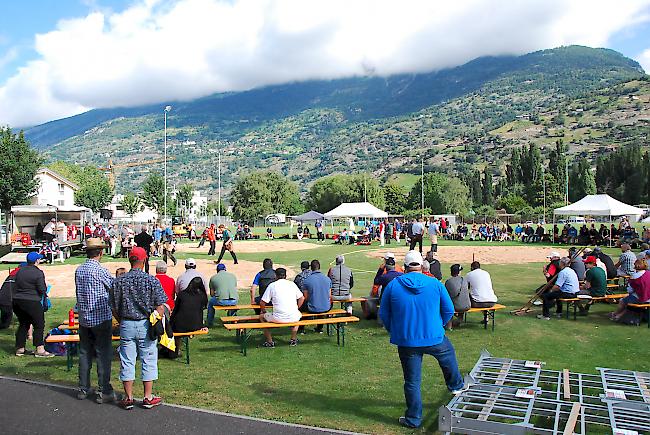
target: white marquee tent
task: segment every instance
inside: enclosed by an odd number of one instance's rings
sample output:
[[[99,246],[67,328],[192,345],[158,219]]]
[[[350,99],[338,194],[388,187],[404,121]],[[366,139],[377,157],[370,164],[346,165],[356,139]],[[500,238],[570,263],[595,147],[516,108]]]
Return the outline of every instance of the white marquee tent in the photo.
[[[596,195],[588,195],[574,203],[560,208],[554,209],[554,225],[556,215],[570,216],[609,216],[609,221],[612,222],[612,217],[621,216],[635,216],[631,221],[638,221],[639,217],[644,213],[644,210],[624,203],[613,198],[606,194],[600,194]]]
[[[360,202],[358,203],[343,203],[332,210],[324,214],[325,218],[329,220],[360,217],[367,218],[388,218],[388,213],[367,202]]]
[[[587,195],[582,199],[572,204],[554,210],[554,215],[601,216],[641,216],[644,212],[642,209],[628,205],[613,198],[606,194],[600,194],[598,195]]]

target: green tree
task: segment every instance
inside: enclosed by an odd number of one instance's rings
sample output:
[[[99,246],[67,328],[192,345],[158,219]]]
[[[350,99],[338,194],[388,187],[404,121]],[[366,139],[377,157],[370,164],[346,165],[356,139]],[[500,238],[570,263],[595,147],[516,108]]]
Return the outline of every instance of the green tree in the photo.
[[[408,192],[405,187],[400,184],[393,181],[387,181],[383,187],[383,193],[386,205],[385,208],[389,214],[403,214],[406,207]]]
[[[221,216],[230,216],[229,208],[226,202],[221,198],[221,207],[219,207],[219,200],[215,200],[207,202],[204,212],[201,214],[216,215],[221,214]]]
[[[233,204],[233,213],[235,218],[253,224],[257,218],[273,213],[281,213],[292,215],[301,213],[304,209],[301,202],[297,185],[279,173],[270,171],[258,171],[239,178],[231,194],[231,200]]]
[[[494,207],[494,188],[492,174],[488,167],[484,170],[484,174],[482,182],[482,204],[487,205]]]
[[[156,172],[152,172],[147,178],[143,184],[141,197],[144,204],[156,212],[160,216],[165,213],[164,206],[165,201],[164,182],[163,176]],[[168,208],[167,213],[168,215],[171,207],[172,209],[172,201],[168,197]]]
[[[13,133],[9,127],[0,127],[0,209],[8,213],[12,206],[27,203],[30,197],[34,195],[38,187],[38,182],[34,179],[36,172],[42,163],[42,158],[35,150],[31,149],[25,139],[22,131],[17,135]]]
[[[591,166],[586,158],[581,158],[571,166],[569,181],[570,179],[569,188],[569,200],[572,202],[578,201],[587,195],[596,194],[596,184],[594,172],[592,170]]]
[[[528,206],[528,204],[524,198],[518,195],[514,194],[508,194],[500,199],[500,207],[504,208],[508,213],[515,213],[520,210]]]
[[[124,196],[121,204],[126,214],[130,216],[133,220],[134,215],[143,209],[142,200],[132,191],[128,191]]]
[[[314,209],[320,212],[326,212],[331,210],[344,202],[362,202],[366,200],[379,208],[383,208],[385,204],[384,192],[376,178],[372,178],[369,174],[356,174],[350,175],[338,174],[318,179],[311,187],[309,193],[309,205]]]
[[[469,211],[471,204],[469,189],[460,179],[449,177],[443,174],[434,172],[425,174],[424,179],[424,193],[425,207],[430,209],[436,214],[451,213],[463,215]],[[419,180],[412,189],[409,195],[408,205],[414,209],[421,209],[421,180]]]

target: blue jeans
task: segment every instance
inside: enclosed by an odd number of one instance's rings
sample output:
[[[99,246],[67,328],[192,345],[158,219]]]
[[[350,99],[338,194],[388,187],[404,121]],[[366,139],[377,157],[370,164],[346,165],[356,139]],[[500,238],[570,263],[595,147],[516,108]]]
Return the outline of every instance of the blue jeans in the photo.
[[[120,360],[120,381],[131,381],[135,380],[135,372],[136,360],[139,355],[142,364],[141,375],[142,381],[153,381],[158,379],[158,356],[157,341],[149,339],[148,332],[150,326],[149,319],[139,320],[130,320],[122,319],[120,323],[120,346],[119,350]]]
[[[215,314],[215,310],[213,307],[214,305],[223,306],[233,306],[238,304],[238,300],[234,299],[218,299],[214,296],[210,298],[207,309],[207,320],[206,322],[209,327],[213,326]],[[234,315],[236,312],[236,310],[228,310],[226,315]]]
[[[403,370],[404,380],[404,392],[407,408],[405,415],[407,423],[415,427],[420,427],[422,416],[421,384],[422,370],[422,358],[424,354],[429,354],[436,358],[442,370],[448,390],[451,391],[461,389],[464,384],[459,369],[454,348],[451,342],[445,336],[440,344],[426,347],[405,347],[399,346],[398,351]]]

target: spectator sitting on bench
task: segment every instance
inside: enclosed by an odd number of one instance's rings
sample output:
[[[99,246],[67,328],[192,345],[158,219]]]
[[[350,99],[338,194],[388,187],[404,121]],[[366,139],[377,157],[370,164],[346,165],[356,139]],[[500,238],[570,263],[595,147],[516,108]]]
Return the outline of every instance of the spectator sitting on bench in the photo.
[[[592,297],[602,297],[606,295],[607,283],[606,273],[603,268],[599,267],[597,264],[597,258],[594,256],[589,256],[583,261],[586,268],[585,279],[581,287],[580,295],[588,295]],[[578,307],[582,315],[586,315],[593,301],[590,301],[586,304],[580,304]]]
[[[330,279],[320,271],[320,262],[317,260],[311,260],[311,269],[312,273],[304,280],[304,301],[307,305],[307,312],[312,313],[323,313],[329,311],[332,306],[332,295],[331,291],[332,283]],[[315,332],[322,333],[323,325],[316,326]]]
[[[559,261],[561,257],[557,251],[553,251],[545,258],[549,258],[549,263],[543,267],[543,272],[547,282],[551,280],[560,270],[559,265]]]
[[[292,323],[301,320],[301,314],[299,310],[305,299],[302,292],[293,282],[286,279],[286,269],[282,268],[278,268],[275,272],[277,280],[269,284],[260,301],[260,321],[264,322],[283,323]],[[276,347],[269,329],[264,329],[265,342],[261,346],[271,348]],[[291,330],[290,346],[296,346],[298,326],[293,326]],[[273,306],[273,313],[266,312],[266,304],[270,304]]]
[[[298,240],[302,240],[303,236],[303,228],[302,223],[299,223],[297,229],[297,238]]]
[[[445,287],[453,303],[455,312],[460,314],[470,309],[471,305],[467,280],[460,276],[460,274],[463,269],[460,264],[455,264],[451,266],[451,277],[445,281]],[[450,327],[458,326],[461,321],[453,319],[446,325]]]
[[[335,266],[331,267],[328,272],[328,276],[331,281],[332,297],[332,301],[345,301],[350,299],[351,295],[351,290],[354,285],[354,278],[351,269],[344,265],[345,259],[343,255],[338,255],[335,260]],[[352,315],[352,302],[346,302],[345,305],[346,312],[350,315]]]
[[[391,281],[398,276],[402,275],[403,273],[400,267],[396,265],[394,254],[390,252],[387,252],[384,257],[384,261],[380,266],[375,276],[372,288],[367,300],[361,302],[363,312],[366,319],[372,319],[377,318],[379,323],[381,321],[377,315],[382,292]]]
[[[577,248],[571,247],[568,252],[569,252],[569,256],[572,260],[570,267],[575,271],[579,281],[583,281],[585,278],[586,270],[585,265],[583,261],[580,257],[576,255]]]
[[[267,237],[267,239],[271,239],[271,241],[274,237],[273,232],[271,227],[267,227],[266,231]]]
[[[263,270],[257,273],[254,278],[250,291],[250,296],[251,304],[257,304],[260,300],[269,285],[277,279],[275,271],[273,268],[273,261],[269,258],[263,259]],[[259,297],[254,295],[259,288]],[[256,314],[260,314],[260,310],[256,310]]]
[[[494,292],[490,274],[486,271],[482,269],[480,264],[477,260],[471,263],[471,270],[466,277],[470,292],[471,308],[489,308],[495,305],[498,299]]]
[[[171,315],[170,321],[174,333],[190,332],[199,330],[204,327],[203,320],[203,311],[207,306],[208,301],[205,287],[203,281],[200,277],[195,277],[190,282],[186,289],[180,292],[176,297],[174,309]],[[176,356],[178,356],[180,347],[180,337],[175,338],[176,344]]]
[[[207,324],[210,328],[213,324],[215,314],[214,305],[225,306],[233,306],[238,304],[237,278],[234,274],[226,271],[226,265],[221,263],[216,266],[217,273],[210,278],[209,285],[209,289],[211,297],[208,304],[207,311]],[[235,315],[236,310],[228,310],[226,315],[230,316]]]
[[[560,272],[559,272],[554,286],[548,291],[542,295],[543,303],[543,313],[537,316],[537,319],[550,320],[550,308],[556,301],[556,315],[561,318],[562,310],[562,303],[559,299],[566,299],[575,298],[580,290],[579,283],[576,273],[570,268],[571,261],[569,257],[562,257],[559,262]]]
[[[617,272],[618,276],[630,276],[635,272],[634,264],[636,260],[636,256],[631,250],[630,244],[626,243],[622,243],[620,247],[622,253],[618,261],[615,265]]]
[[[615,265],[611,257],[602,251],[600,247],[596,246],[593,250],[593,255],[604,264],[607,276],[607,279],[612,279],[617,277],[617,270]]]
[[[650,274],[648,271],[648,264],[646,260],[635,260],[635,271],[629,280],[629,285],[633,291],[629,293],[629,295],[621,299],[617,310],[609,315],[611,319],[617,321],[624,315],[628,304],[641,304],[650,303]]]

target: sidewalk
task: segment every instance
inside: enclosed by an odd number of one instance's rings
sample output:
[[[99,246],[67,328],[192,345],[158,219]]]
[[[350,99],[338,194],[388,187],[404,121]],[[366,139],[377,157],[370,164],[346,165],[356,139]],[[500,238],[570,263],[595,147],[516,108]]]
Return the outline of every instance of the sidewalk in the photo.
[[[2,432],[9,434],[113,434],[117,433],[134,434],[192,433],[199,434],[209,433],[230,434],[274,434],[303,435],[342,434],[346,432],[300,426],[214,412],[210,411],[165,404],[150,410],[146,410],[137,406],[132,411],[125,411],[112,404],[97,405],[93,400],[76,400],[76,390],[66,387],[8,378],[0,376],[0,403]]]

